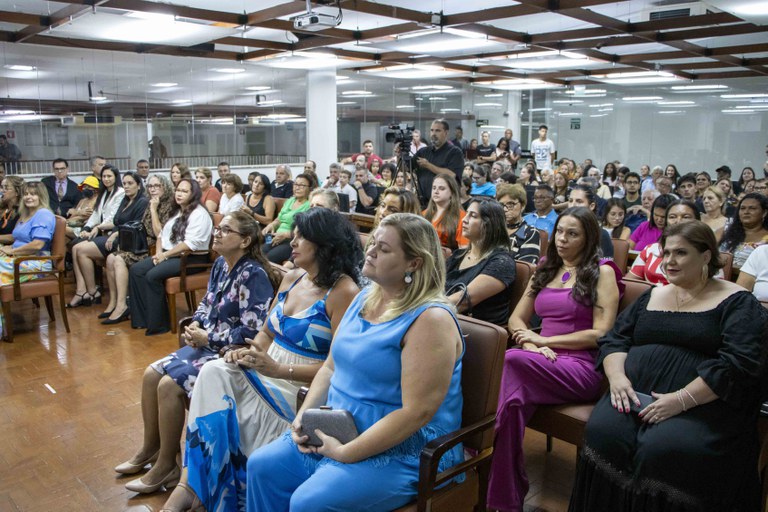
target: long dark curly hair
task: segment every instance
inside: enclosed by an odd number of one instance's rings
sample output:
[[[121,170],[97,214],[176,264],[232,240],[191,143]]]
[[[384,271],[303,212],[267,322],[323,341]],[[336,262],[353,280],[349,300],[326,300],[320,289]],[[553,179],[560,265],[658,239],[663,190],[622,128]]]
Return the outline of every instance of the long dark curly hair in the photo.
[[[173,224],[171,234],[171,243],[177,244],[184,240],[185,233],[188,225],[190,215],[200,204],[200,200],[202,196],[202,192],[198,183],[194,180],[187,178],[180,180],[176,187],[183,183],[188,183],[191,188],[190,198],[186,205],[180,205],[174,200],[170,215],[174,217],[180,210],[181,214]]]
[[[749,199],[758,201],[764,214],[762,225],[763,229],[768,230],[768,215],[764,215],[768,210],[768,198],[759,193],[748,193],[739,202],[736,209],[736,213],[733,217],[733,219],[723,236],[721,242],[721,250],[728,252],[734,251],[746,239],[746,232],[741,220],[739,213],[741,206],[744,201]]]
[[[560,222],[566,217],[573,217],[581,224],[585,237],[585,242],[582,251],[582,258],[577,267],[575,280],[571,293],[572,298],[582,304],[588,306],[597,305],[597,285],[599,278],[599,266],[600,228],[596,215],[586,207],[572,207],[563,211],[553,229],[553,239],[548,245],[546,257],[542,259],[534,275],[529,296],[533,298],[553,280],[563,265],[563,261],[557,251],[556,243],[554,242]]]
[[[236,224],[235,226],[242,236],[246,237],[250,237],[251,241],[246,251],[248,257],[258,262],[267,274],[274,291],[278,290],[282,276],[263,254],[261,250],[261,246],[264,242],[263,236],[259,225],[251,215],[238,210],[227,214]]]
[[[358,233],[350,221],[339,213],[325,208],[312,208],[295,216],[295,228],[302,237],[316,246],[315,255],[319,271],[312,283],[321,288],[331,288],[337,280],[344,275],[350,276],[359,287],[363,257],[363,250]]]

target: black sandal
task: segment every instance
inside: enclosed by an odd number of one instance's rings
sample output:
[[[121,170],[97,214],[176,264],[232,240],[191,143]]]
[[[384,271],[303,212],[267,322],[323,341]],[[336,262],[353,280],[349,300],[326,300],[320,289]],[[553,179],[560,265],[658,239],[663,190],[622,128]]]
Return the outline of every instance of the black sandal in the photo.
[[[67,303],[65,307],[71,309],[83,306],[91,306],[93,298],[86,292],[83,294],[79,294],[75,293],[75,297],[80,297],[81,300],[77,304]]]

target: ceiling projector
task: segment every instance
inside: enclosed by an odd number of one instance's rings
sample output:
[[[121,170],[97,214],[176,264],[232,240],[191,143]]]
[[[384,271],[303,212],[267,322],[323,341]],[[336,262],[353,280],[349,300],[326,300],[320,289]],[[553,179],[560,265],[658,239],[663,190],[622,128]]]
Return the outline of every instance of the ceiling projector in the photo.
[[[339,25],[341,20],[334,16],[310,11],[292,18],[294,29],[304,31],[320,31],[329,28],[335,27]]]

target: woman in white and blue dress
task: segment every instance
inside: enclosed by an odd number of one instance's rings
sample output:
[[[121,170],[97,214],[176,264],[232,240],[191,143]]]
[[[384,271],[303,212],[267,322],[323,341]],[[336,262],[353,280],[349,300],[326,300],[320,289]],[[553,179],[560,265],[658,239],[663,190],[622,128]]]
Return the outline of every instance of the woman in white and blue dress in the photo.
[[[209,361],[219,358],[220,354],[246,345],[246,339],[254,337],[266,320],[274,291],[279,285],[280,277],[259,251],[262,240],[258,224],[247,214],[236,212],[224,217],[220,224],[214,231],[213,247],[220,256],[214,263],[206,292],[189,325],[181,336],[187,345],[148,366],[144,374],[142,385],[142,412],[144,427],[143,444],[133,457],[115,468],[118,473],[133,474],[142,471],[147,464],[152,463],[152,469],[142,477],[127,483],[125,488],[140,493],[152,493],[164,485],[169,487],[179,480],[180,472],[176,459],[180,449],[179,440],[184,429],[185,400],[191,393],[201,367]]]
[[[315,208],[296,215],[291,250],[296,269],[285,276],[266,324],[251,343],[251,347],[230,352],[221,360],[206,364],[197,379],[189,410],[185,455],[186,473],[162,510],[195,510],[202,504],[209,511],[228,511],[245,510],[247,457],[256,448],[273,440],[286,430],[295,416],[296,395],[300,387],[310,382],[328,354],[334,333],[348,306],[358,291],[359,269],[363,255],[357,232],[339,213],[323,208]]]

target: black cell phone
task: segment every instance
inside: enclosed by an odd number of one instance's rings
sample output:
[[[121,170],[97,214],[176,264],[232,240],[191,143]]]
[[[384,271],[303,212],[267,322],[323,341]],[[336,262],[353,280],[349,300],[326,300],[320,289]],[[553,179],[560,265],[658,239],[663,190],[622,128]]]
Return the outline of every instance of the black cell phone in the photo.
[[[640,402],[640,406],[636,405],[635,401],[631,401],[631,408],[630,408],[632,412],[638,413],[644,409],[653,402],[656,400],[650,395],[638,392],[634,392]]]

